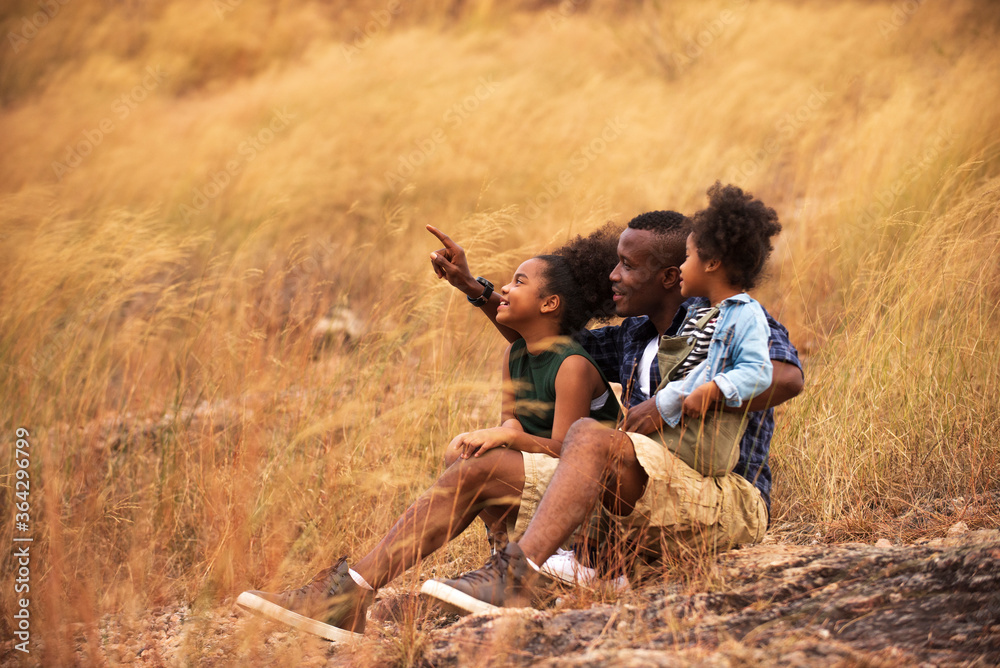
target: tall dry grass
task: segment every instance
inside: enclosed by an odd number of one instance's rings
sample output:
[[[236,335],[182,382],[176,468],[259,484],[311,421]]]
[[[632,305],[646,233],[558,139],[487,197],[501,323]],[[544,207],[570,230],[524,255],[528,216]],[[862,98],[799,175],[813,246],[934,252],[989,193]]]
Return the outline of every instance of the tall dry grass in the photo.
[[[0,267],[1,424],[31,431],[32,613],[49,661],[65,662],[79,629],[98,645],[93,625],[107,612],[140,617],[152,606],[182,600],[210,607],[248,586],[277,586],[300,580],[343,553],[361,554],[441,468],[441,453],[452,434],[496,420],[501,340],[453,290],[433,280],[426,256],[436,246],[422,225],[437,224],[469,248],[475,272],[501,280],[520,259],[606,221],[665,207],[693,213],[714,180],[735,181],[777,209],[785,226],[770,279],[757,296],[789,329],[806,362],[807,391],[781,411],[772,451],[775,519],[815,524],[830,536],[874,537],[889,519],[931,498],[974,497],[997,491],[1000,293],[998,11],[988,3],[879,3],[713,2],[575,7],[573,3],[501,8],[491,3],[412,3],[365,35],[385,5],[371,2],[336,11],[318,3],[229,3],[231,11],[181,0],[143,3],[67,3],[16,53],[7,47],[0,62]],[[309,331],[320,316],[344,304],[363,316],[368,330],[359,340],[315,356]],[[482,542],[473,534],[424,566],[428,570],[476,565]],[[38,5],[20,1],[0,14],[5,35]],[[13,501],[12,458],[4,457],[2,507]],[[3,610],[13,610],[13,590],[3,587]],[[7,515],[0,536],[15,534]]]

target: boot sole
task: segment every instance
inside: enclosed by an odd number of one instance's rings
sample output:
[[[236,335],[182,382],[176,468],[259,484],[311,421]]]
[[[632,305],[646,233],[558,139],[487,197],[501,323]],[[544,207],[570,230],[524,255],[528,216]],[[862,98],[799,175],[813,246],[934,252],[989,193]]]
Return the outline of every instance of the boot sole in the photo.
[[[450,586],[443,582],[434,580],[427,580],[421,587],[421,593],[441,601],[465,613],[478,613],[491,611],[499,609],[499,607],[482,601]]]
[[[346,642],[359,640],[364,637],[364,633],[358,633],[339,628],[302,615],[273,603],[250,592],[242,592],[235,603],[245,610],[266,618],[283,623],[289,626],[332,642]]]

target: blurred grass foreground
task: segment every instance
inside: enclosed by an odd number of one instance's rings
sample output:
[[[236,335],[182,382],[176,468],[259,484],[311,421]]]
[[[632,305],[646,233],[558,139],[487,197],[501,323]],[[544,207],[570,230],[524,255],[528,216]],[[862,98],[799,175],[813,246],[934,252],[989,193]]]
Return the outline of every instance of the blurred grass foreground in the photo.
[[[244,588],[297,582],[344,553],[359,554],[440,470],[443,448],[454,433],[497,420],[501,340],[458,293],[434,279],[426,255],[437,246],[422,226],[433,222],[468,248],[474,272],[502,281],[521,259],[609,221],[655,209],[698,210],[713,181],[736,182],[776,208],[785,227],[769,278],[756,295],[788,328],[806,363],[807,391],[780,410],[772,454],[775,522],[807,525],[823,540],[903,540],[944,530],[925,504],[937,500],[997,498],[1000,455],[1000,8],[987,1],[808,2],[781,0],[664,3],[428,0],[342,3],[220,0],[10,1],[0,11],[5,42],[0,59],[0,411],[4,443],[13,444],[17,427],[30,432],[31,628],[52,652],[108,613],[125,616],[180,599],[214,605]],[[0,538],[13,545],[16,466],[7,448],[0,469]],[[460,539],[436,559],[479,565],[481,541]],[[322,317],[348,324],[320,351],[312,328]],[[5,584],[1,609],[15,610],[17,594]],[[13,574],[16,562],[5,548],[0,573]],[[995,523],[996,515],[968,516],[970,525]],[[12,637],[12,618],[2,615],[0,632]]]

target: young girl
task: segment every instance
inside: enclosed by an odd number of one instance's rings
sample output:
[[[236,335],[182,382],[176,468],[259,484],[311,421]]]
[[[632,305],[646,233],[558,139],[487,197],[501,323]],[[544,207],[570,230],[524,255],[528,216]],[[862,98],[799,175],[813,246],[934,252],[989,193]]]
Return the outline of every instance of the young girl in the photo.
[[[739,458],[738,445],[746,425],[742,415],[714,410],[721,406],[740,407],[771,385],[772,367],[768,352],[768,324],[761,306],[745,292],[755,286],[772,249],[770,239],[781,230],[775,212],[734,185],[723,187],[718,182],[708,190],[710,206],[694,215],[687,243],[687,258],[680,268],[682,296],[706,298],[689,307],[686,322],[678,337],[664,337],[660,346],[660,362],[664,380],[656,395],[656,405],[666,424],[676,429],[661,431],[662,442],[690,466],[705,475],[723,475],[729,472]],[[683,353],[694,347],[686,358]]]
[[[522,452],[526,482],[516,506],[485,508],[480,515],[487,525],[492,551],[503,550],[509,528],[517,535],[526,528],[557,466],[563,438],[575,420],[588,416],[612,424],[618,420],[619,405],[608,383],[587,353],[571,336],[593,319],[606,319],[614,313],[614,303],[606,297],[611,294],[610,271],[616,261],[616,234],[604,233],[578,238],[554,253],[529,259],[516,270],[511,282],[500,289],[501,299],[495,322],[519,333],[523,337],[510,345],[505,354],[503,371],[504,391],[500,426],[457,435],[449,446],[445,462],[477,457],[498,446]]]
[[[520,334],[522,339],[511,345],[506,356],[502,426],[459,435],[452,443],[452,463],[428,491],[409,507],[375,548],[351,568],[344,557],[303,587],[279,593],[244,591],[236,604],[250,611],[333,641],[357,638],[364,632],[366,609],[373,599],[374,591],[446,543],[486,509],[488,521],[501,521],[516,510],[518,525],[526,525],[554,471],[565,434],[573,422],[587,415],[613,424],[618,418],[618,405],[605,378],[572,336],[592,319],[613,315],[609,274],[617,261],[614,244],[592,238],[579,239],[553,254],[536,257],[521,264],[510,283],[501,288],[502,302],[496,320]]]

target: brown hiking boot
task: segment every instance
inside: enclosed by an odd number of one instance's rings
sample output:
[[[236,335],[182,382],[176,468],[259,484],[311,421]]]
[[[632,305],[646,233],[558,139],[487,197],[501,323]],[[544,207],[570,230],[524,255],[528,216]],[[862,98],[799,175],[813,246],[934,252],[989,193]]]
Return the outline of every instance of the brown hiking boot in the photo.
[[[516,543],[510,542],[502,551],[493,555],[484,567],[467,573],[456,579],[446,580],[429,580],[422,585],[421,593],[442,601],[461,610],[474,613],[482,612],[502,607],[528,607],[530,584],[535,575],[524,554]]]
[[[367,609],[374,596],[374,592],[360,588],[350,576],[346,559],[344,556],[333,566],[318,573],[311,582],[300,588],[276,594],[259,591],[246,591],[240,594],[236,602],[240,607],[259,615],[331,641],[346,641],[363,637]]]

